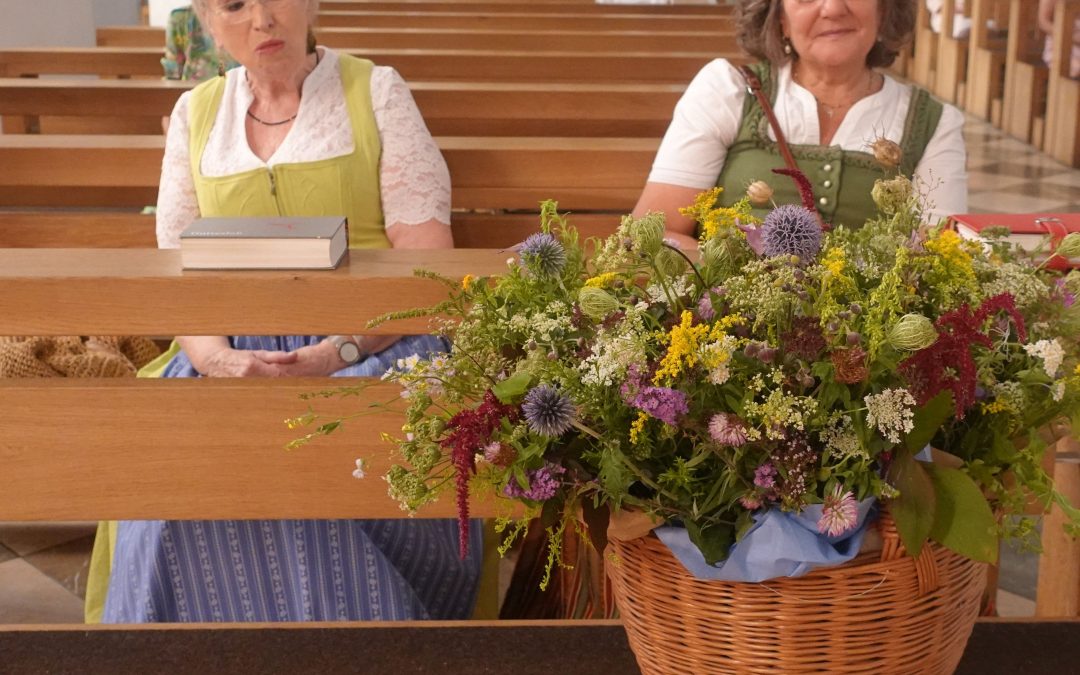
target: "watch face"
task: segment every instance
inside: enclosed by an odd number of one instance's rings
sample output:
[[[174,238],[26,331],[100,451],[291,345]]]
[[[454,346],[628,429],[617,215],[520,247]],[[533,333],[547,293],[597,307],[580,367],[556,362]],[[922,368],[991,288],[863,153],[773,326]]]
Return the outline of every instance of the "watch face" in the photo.
[[[359,349],[355,343],[348,341],[344,341],[339,347],[339,356],[345,361],[351,364],[357,362],[359,359],[360,353]]]

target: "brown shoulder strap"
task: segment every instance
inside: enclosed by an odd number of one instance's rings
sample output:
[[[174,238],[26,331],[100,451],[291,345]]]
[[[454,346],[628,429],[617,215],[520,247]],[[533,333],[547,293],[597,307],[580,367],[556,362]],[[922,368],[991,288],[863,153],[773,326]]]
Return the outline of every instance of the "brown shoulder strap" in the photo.
[[[789,169],[797,170],[798,168],[782,133],[772,107],[762,90],[761,81],[750,67],[744,63],[739,69],[747,83],[749,93],[753,94],[764,112],[776,139],[779,151]]]

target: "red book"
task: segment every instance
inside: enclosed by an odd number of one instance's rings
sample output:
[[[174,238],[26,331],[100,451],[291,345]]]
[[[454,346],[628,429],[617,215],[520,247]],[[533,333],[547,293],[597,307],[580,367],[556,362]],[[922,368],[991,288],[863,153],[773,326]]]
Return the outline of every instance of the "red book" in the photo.
[[[1080,213],[1037,213],[1033,214],[963,214],[950,216],[950,223],[960,236],[969,239],[981,239],[980,232],[988,227],[1007,227],[1012,234],[1003,239],[1030,251],[1043,246],[1045,252],[1052,253],[1060,241],[1069,233],[1080,232]],[[1047,266],[1058,269],[1075,268],[1080,267],[1080,258],[1065,259],[1059,256],[1053,256]]]

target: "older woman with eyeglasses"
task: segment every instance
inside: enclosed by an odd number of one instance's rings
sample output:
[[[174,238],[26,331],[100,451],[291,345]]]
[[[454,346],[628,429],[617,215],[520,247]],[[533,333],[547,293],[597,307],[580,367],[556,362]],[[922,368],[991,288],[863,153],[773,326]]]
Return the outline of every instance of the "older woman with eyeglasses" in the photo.
[[[316,46],[311,28],[318,0],[200,0],[193,6],[217,46],[241,65],[181,96],[172,114],[162,171],[157,212],[157,236],[161,248],[177,247],[180,232],[199,216],[346,215],[351,248],[451,248],[449,171],[403,80],[394,70]],[[470,558],[458,559],[458,524],[445,520],[394,520],[250,521],[200,522],[180,521],[122,522],[116,525],[111,548],[98,546],[94,560],[111,557],[111,574],[102,617],[105,622],[272,621],[468,618],[472,612],[479,575],[480,533],[472,535]],[[381,375],[400,358],[445,349],[435,337],[377,338],[354,336],[212,337],[177,337],[180,348],[164,368],[164,377]],[[243,476],[237,476],[236,492],[243,492]]]
[[[962,134],[963,116],[957,109],[933,99],[921,89],[897,82],[879,69],[889,66],[912,34],[916,0],[739,0],[736,8],[737,38],[741,48],[760,61],[750,69],[775,117],[780,139],[758,97],[748,94],[748,77],[724,58],[709,63],[697,74],[677,106],[634,214],[665,211],[670,236],[688,246],[694,246],[694,222],[677,211],[703,190],[718,185],[724,188],[720,202],[729,206],[746,194],[747,185],[763,179],[773,188],[775,203],[800,203],[793,181],[770,172],[787,164],[778,141],[787,140],[793,162],[812,181],[815,205],[825,222],[858,227],[877,212],[869,195],[874,180],[886,174],[869,153],[871,143],[881,138],[898,143],[902,151],[898,171],[915,178],[928,194],[928,215],[934,219],[967,210],[966,156]]]

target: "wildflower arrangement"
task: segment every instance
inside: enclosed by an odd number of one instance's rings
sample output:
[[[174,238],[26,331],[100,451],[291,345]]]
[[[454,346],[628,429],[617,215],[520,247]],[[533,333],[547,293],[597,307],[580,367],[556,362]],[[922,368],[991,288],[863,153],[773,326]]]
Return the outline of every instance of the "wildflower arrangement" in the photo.
[[[879,181],[872,194],[881,214],[860,228],[823,228],[816,214],[801,205],[778,205],[761,222],[752,215],[751,200],[771,191],[761,182],[731,208],[716,207],[719,189],[704,193],[685,211],[701,224],[697,253],[688,256],[665,239],[662,214],[624,218],[615,235],[583,244],[552,202],[542,208],[541,231],[525,240],[500,277],[441,279],[450,297],[436,307],[384,317],[432,315],[453,349],[429,359],[411,358],[385,377],[401,385],[407,405],[402,436],[393,436],[403,461],[387,475],[391,495],[413,511],[451,492],[458,503],[465,546],[470,493],[489,493],[527,505],[526,519],[504,518],[499,525],[509,541],[522,532],[530,517],[541,516],[555,551],[581,505],[640,510],[659,520],[683,525],[709,563],[721,562],[763,509],[799,512],[812,503],[824,505],[817,526],[823,536],[838,536],[855,526],[857,502],[873,497],[890,508],[907,549],[915,555],[929,538],[974,559],[993,560],[999,534],[1031,535],[1030,523],[1012,518],[1031,499],[1060,502],[1077,525],[1080,513],[1059,498],[1039,463],[1046,442],[1038,429],[1066,417],[1080,430],[1079,274],[1048,271],[1000,239],[987,245],[962,239],[947,227],[924,225],[920,197],[906,177]],[[1063,255],[1080,246],[1080,234],[1058,246]]]

